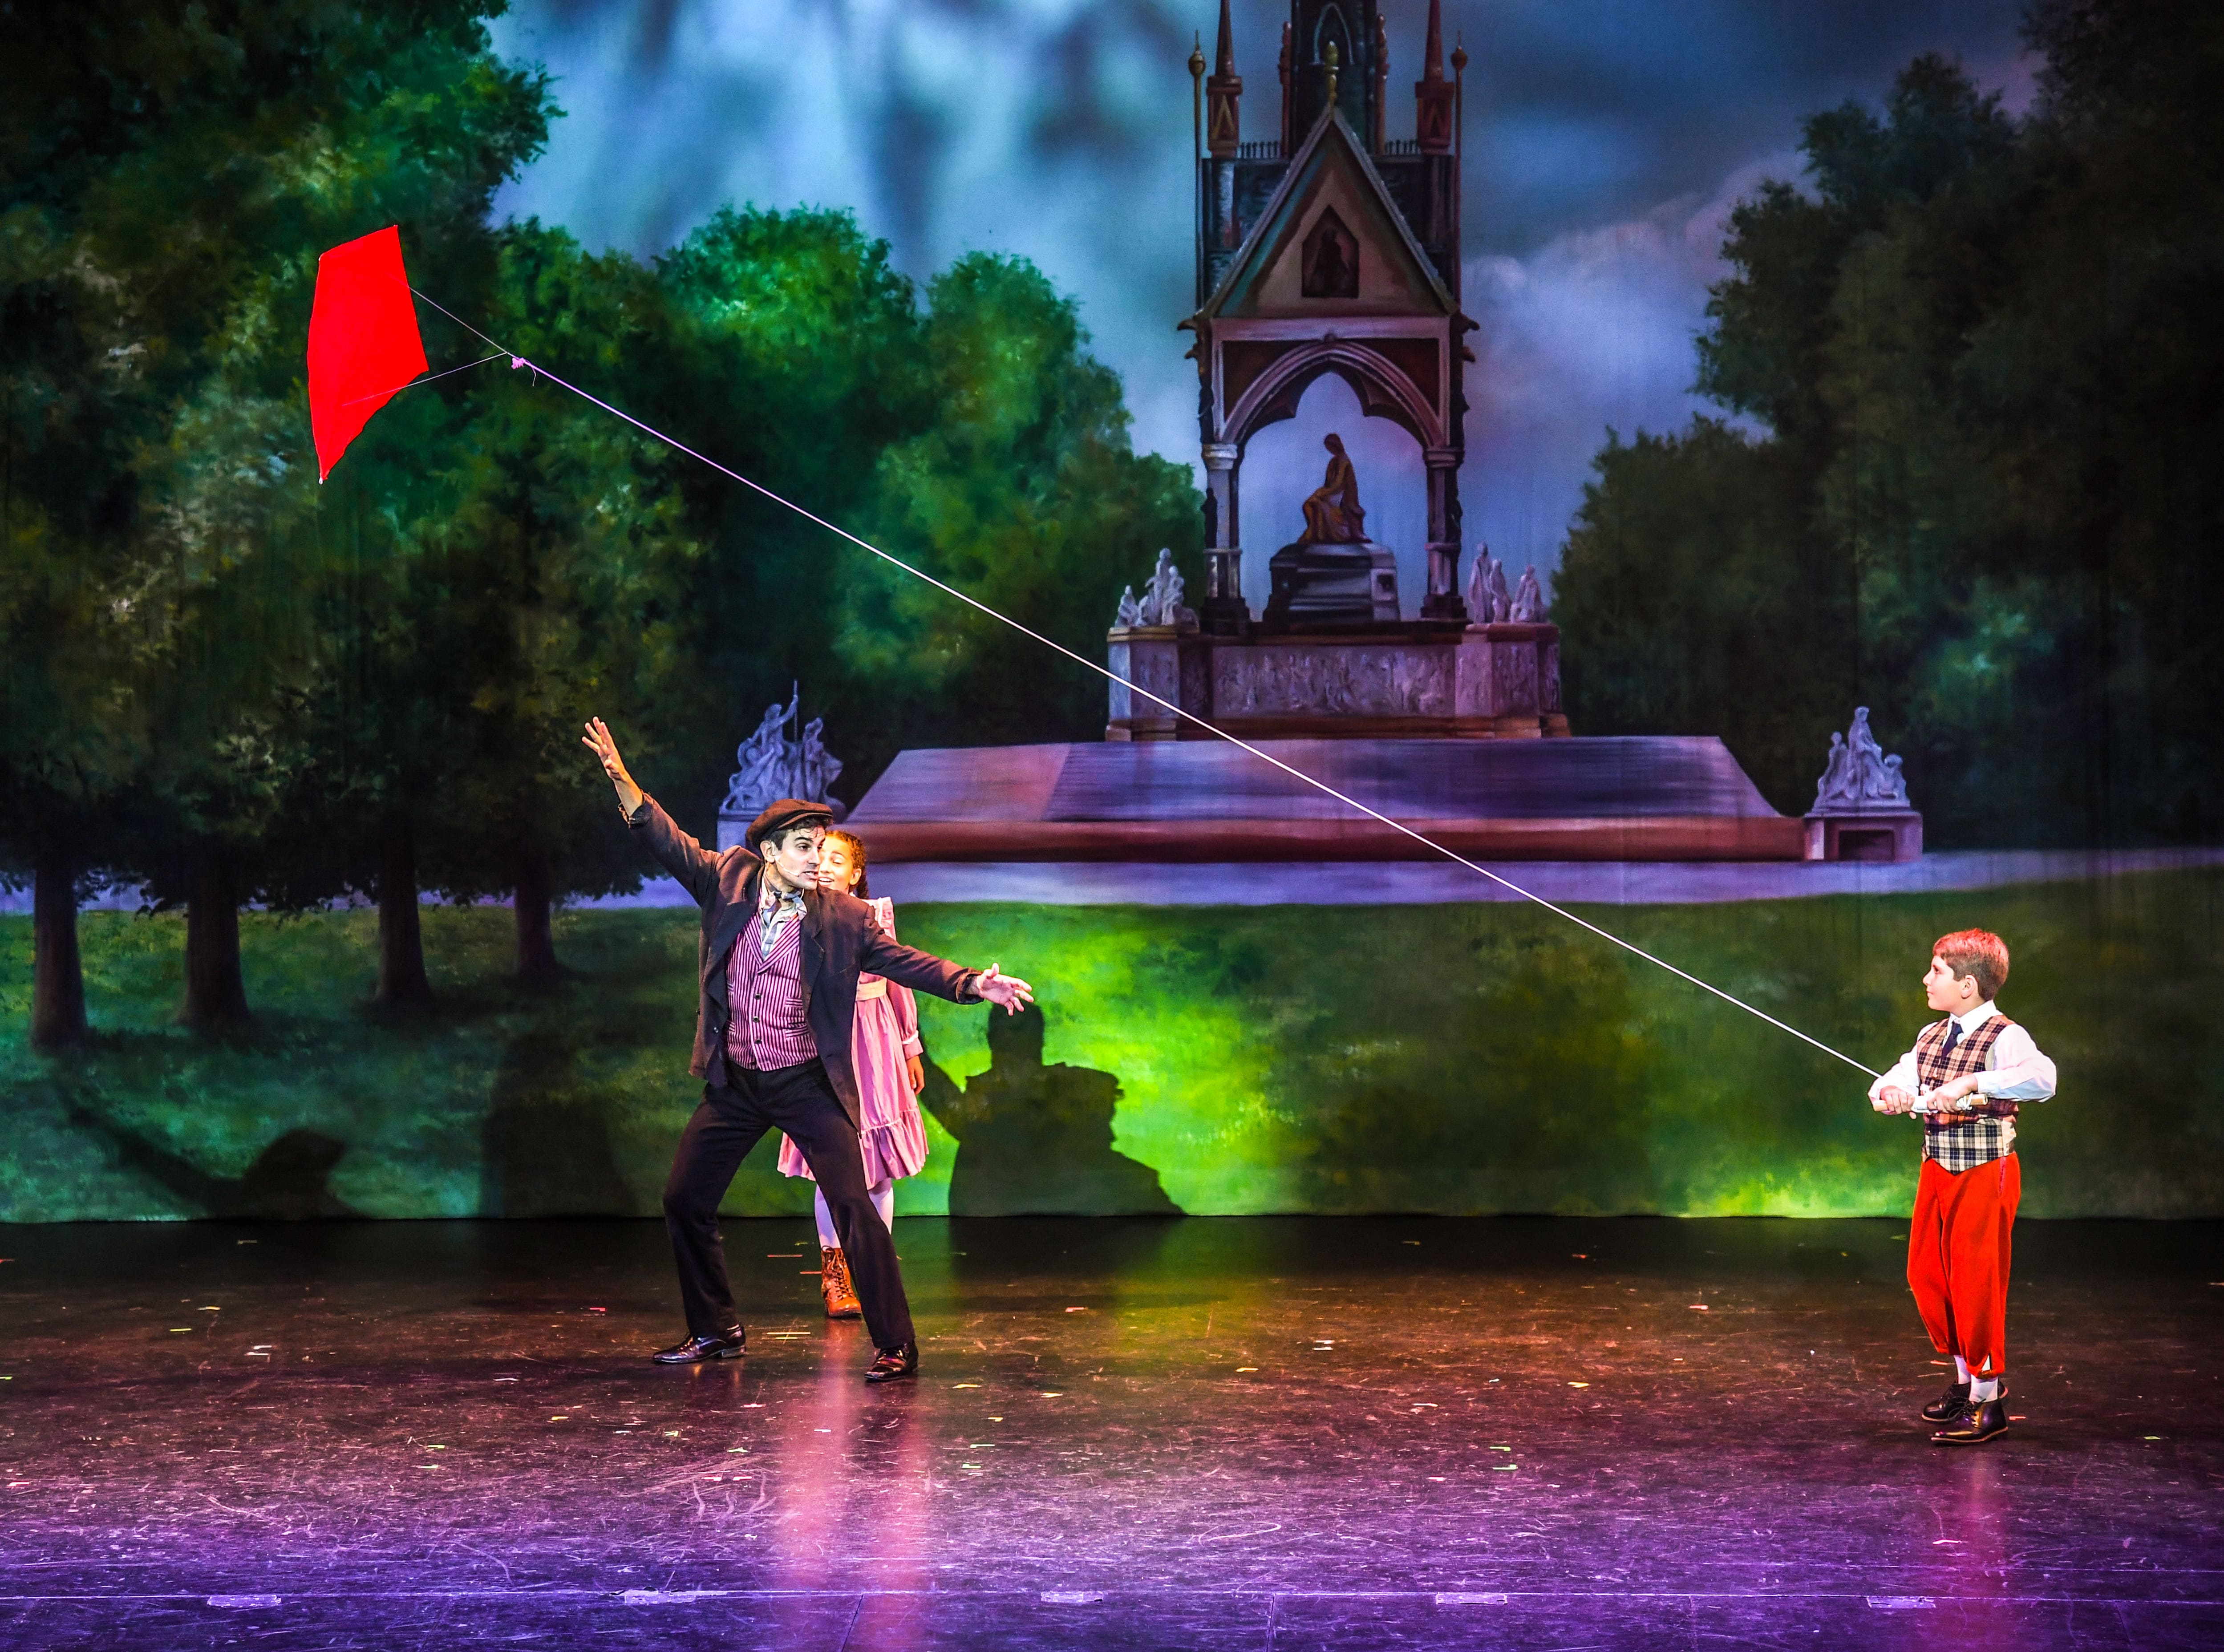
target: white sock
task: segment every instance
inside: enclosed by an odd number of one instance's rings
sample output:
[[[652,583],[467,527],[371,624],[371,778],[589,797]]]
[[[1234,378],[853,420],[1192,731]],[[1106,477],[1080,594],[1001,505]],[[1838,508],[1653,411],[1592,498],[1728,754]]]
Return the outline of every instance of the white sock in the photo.
[[[1960,1356],[1953,1356],[1953,1361],[1956,1384],[1968,1384],[1972,1379],[1970,1370],[1965,1359]]]
[[[894,1205],[894,1177],[869,1188],[869,1195],[883,1224],[892,1232]],[[814,1196],[814,1213],[822,1248],[838,1249],[841,1245],[822,1190]]]
[[[1981,1404],[1989,1403],[1998,1397],[2000,1383],[1999,1378],[1973,1378],[1971,1384],[1969,1398],[1972,1404]]]

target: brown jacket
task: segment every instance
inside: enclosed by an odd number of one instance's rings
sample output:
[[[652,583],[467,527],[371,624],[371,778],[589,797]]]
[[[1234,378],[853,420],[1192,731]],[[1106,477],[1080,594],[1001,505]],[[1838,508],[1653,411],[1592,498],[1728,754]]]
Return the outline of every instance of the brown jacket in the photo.
[[[858,977],[864,971],[962,1004],[981,1001],[974,986],[978,973],[892,941],[872,924],[870,906],[853,897],[815,889],[806,892],[802,954],[806,1017],[833,1088],[853,1123],[860,1121],[861,1104],[850,1052]],[[730,1015],[726,976],[732,947],[756,917],[761,861],[749,848],[710,851],[680,829],[653,799],[646,798],[627,823],[645,835],[651,854],[696,899],[702,910],[698,1025],[690,1072],[717,1086],[728,1084],[725,1049]]]

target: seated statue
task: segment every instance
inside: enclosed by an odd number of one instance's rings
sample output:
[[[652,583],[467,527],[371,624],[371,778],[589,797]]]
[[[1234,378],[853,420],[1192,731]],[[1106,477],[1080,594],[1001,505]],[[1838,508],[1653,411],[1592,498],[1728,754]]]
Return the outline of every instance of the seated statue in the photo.
[[[1365,540],[1363,508],[1360,505],[1355,470],[1338,434],[1330,433],[1324,443],[1331,456],[1326,469],[1324,485],[1307,497],[1303,507],[1306,527],[1305,538],[1308,543],[1356,543]]]

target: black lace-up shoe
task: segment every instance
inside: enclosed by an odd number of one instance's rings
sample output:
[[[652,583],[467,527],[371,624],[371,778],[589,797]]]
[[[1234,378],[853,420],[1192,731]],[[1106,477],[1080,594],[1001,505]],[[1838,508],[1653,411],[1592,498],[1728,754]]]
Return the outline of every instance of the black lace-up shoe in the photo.
[[[1957,1418],[1932,1434],[1930,1442],[1935,1445],[1960,1446],[1981,1444],[2008,1431],[2009,1422],[2005,1395],[1983,1403],[1965,1403]]]
[[[655,1362],[668,1365],[687,1364],[712,1359],[740,1357],[745,1353],[745,1328],[737,1324],[721,1334],[708,1336],[692,1336],[676,1345],[656,1352],[651,1356]]]
[[[878,1349],[875,1358],[865,1374],[867,1383],[876,1384],[917,1378],[919,1360],[916,1341],[910,1341],[898,1346]]]
[[[1922,1407],[1920,1416],[1924,1420],[1936,1425],[1945,1425],[1956,1420],[1968,1401],[1970,1385],[1967,1381],[1949,1384],[1937,1400]]]

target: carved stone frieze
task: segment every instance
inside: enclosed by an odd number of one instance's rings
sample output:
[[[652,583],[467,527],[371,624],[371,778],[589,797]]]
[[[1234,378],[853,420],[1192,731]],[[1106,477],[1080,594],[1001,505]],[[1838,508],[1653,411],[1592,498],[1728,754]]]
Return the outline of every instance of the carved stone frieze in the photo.
[[[1229,716],[1294,715],[1380,716],[1443,716],[1451,715],[1453,650],[1394,646],[1272,644],[1217,651],[1213,660],[1213,709]]]

